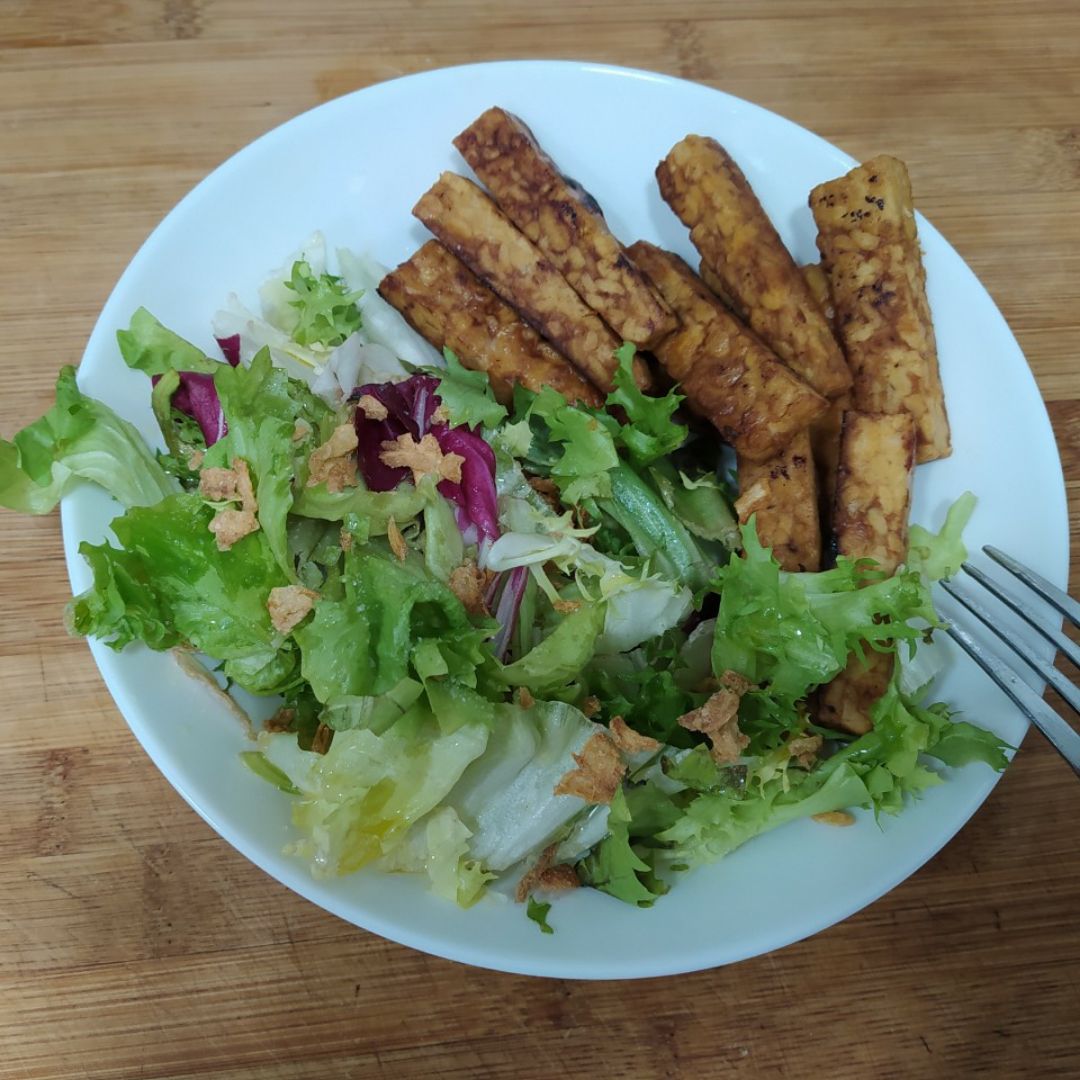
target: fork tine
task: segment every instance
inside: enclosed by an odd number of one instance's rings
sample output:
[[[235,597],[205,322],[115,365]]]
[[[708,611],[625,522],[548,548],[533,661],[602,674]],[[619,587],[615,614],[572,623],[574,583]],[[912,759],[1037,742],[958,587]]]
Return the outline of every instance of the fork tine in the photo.
[[[1053,606],[1076,627],[1080,629],[1080,604],[1066,593],[1056,587],[1044,578],[995,547],[988,545],[981,549],[992,559],[1015,576]]]
[[[1080,647],[1063,633],[1060,628],[1045,626],[1026,610],[1024,599],[995,581],[978,568],[965,562],[961,568],[1025,621],[1031,627],[1057,648],[1075,665],[1080,666]]]
[[[954,622],[950,622],[945,630],[1002,690],[1028,720],[1038,728],[1080,776],[1080,736],[1034,691],[1000,659],[977,644],[968,633]]]
[[[941,582],[942,587],[951,597],[974,615],[1037,674],[1054,688],[1073,710],[1080,714],[1080,689],[1050,662],[1038,657],[1030,648],[1018,641],[1012,640],[989,612],[972,598],[946,582]]]

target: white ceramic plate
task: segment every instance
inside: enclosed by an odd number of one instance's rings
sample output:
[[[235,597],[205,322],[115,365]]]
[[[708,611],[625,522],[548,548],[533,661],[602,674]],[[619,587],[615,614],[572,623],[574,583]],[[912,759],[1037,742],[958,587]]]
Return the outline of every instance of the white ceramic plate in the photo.
[[[692,256],[686,232],[658,196],[652,170],[669,148],[689,131],[717,137],[738,160],[797,260],[817,258],[807,194],[812,186],[852,167],[849,156],[783,118],[711,89],[655,74],[576,63],[513,62],[435,71],[371,87],[310,111],[255,141],[206,178],[163,220],[132,261],[107,302],[86,349],[79,380],[86,391],[109,402],[157,443],[145,377],[124,367],[114,335],[140,304],[183,335],[211,350],[210,317],[230,290],[254,302],[257,285],[317,228],[334,244],[370,251],[389,265],[407,257],[426,237],[409,209],[443,169],[467,171],[450,140],[486,107],[498,103],[523,116],[554,158],[600,200],[615,233],[627,242],[643,237]],[[179,793],[233,846],[288,887],[354,924],[427,952],[494,969],[561,977],[614,978],[664,975],[734,962],[794,942],[858,911],[911,874],[953,836],[991,791],[997,777],[981,765],[964,769],[881,829],[868,814],[849,830],[800,822],[753,841],[721,863],[686,876],[650,910],[637,910],[587,889],[560,899],[551,916],[557,933],[542,936],[517,905],[491,900],[465,912],[429,895],[419,879],[368,874],[321,882],[280,850],[290,837],[288,800],[241,765],[242,730],[208,692],[179,672],[170,658],[136,646],[119,655],[91,643],[104,679],[138,740]],[[993,302],[961,259],[930,225],[919,221],[955,447],[953,457],[918,469],[913,518],[936,526],[945,507],[966,488],[981,498],[968,534],[974,549],[988,541],[1015,552],[1058,584],[1066,582],[1068,535],[1063,478],[1048,418],[1024,358]],[[1018,745],[1026,725],[977,671],[952,654],[939,694],[961,705],[966,714]],[[76,592],[91,582],[76,546],[103,538],[116,506],[97,491],[78,491],[62,507],[69,573]]]

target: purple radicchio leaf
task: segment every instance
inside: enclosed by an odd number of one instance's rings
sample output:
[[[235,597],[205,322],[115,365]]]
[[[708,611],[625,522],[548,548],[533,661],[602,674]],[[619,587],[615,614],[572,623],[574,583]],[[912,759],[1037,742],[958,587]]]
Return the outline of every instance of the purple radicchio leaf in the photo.
[[[207,448],[224,437],[228,429],[212,375],[207,373],[189,372],[178,372],[180,382],[171,399],[171,406],[195,420],[203,434]],[[154,375],[151,384],[156,385],[161,376]]]
[[[377,491],[391,491],[411,475],[405,467],[389,467],[381,459],[383,443],[394,440],[404,434],[410,434],[418,442],[427,431],[438,402],[436,394],[437,380],[426,375],[414,375],[399,383],[366,384],[353,390],[351,400],[370,395],[387,408],[388,416],[383,420],[370,420],[359,408],[354,416],[358,442],[358,460],[361,472],[370,489]]]
[[[461,483],[442,481],[437,488],[454,506],[458,524],[467,542],[485,545],[498,537],[494,453],[483,437],[464,426],[452,428],[443,423],[431,423],[439,401],[437,393],[438,380],[431,376],[418,374],[397,383],[366,384],[355,389],[350,397],[355,400],[367,395],[375,398],[386,408],[388,415],[384,420],[370,420],[360,408],[355,412],[355,424],[358,440],[358,460],[363,477],[371,490],[388,492],[410,477],[409,469],[388,466],[380,459],[384,444],[407,433],[419,442],[426,434],[434,435],[444,453],[456,453],[463,458]]]
[[[492,448],[480,435],[463,426],[450,428],[445,425],[434,425],[431,429],[444,453],[455,453],[463,458],[460,485],[444,479],[438,486],[438,491],[454,504],[459,527],[468,540],[484,545],[498,539],[497,498],[495,483],[495,457]],[[475,530],[475,538],[469,535],[470,528]]]
[[[225,337],[218,337],[215,339],[223,355],[228,363],[234,367],[239,366],[241,359],[240,351],[241,347],[241,335],[238,333]]]

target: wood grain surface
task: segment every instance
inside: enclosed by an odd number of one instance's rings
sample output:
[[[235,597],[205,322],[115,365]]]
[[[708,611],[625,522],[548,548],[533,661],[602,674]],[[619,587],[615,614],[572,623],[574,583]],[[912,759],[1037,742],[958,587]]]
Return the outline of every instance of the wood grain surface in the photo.
[[[421,955],[350,927],[301,900],[245,861],[188,809],[137,747],[101,682],[84,642],[68,639],[60,617],[68,591],[56,516],[33,520],[0,511],[0,816],[0,1078],[325,1078],[348,1077],[1060,1077],[1080,1075],[1080,787],[1040,738],[1031,735],[997,790],[962,834],[915,876],[867,910],[811,940],[728,969],[637,984],[555,982],[491,974]],[[487,58],[574,57],[645,67],[700,80],[783,113],[860,157],[890,151],[909,162],[920,206],[982,277],[1016,333],[1043,390],[1062,451],[1075,529],[1080,502],[1080,7],[1074,0],[743,2],[336,0],[0,0],[0,430],[7,436],[47,408],[57,367],[76,361],[111,286],[149,230],[194,183],[246,142],[292,115],[349,90],[413,71]]]

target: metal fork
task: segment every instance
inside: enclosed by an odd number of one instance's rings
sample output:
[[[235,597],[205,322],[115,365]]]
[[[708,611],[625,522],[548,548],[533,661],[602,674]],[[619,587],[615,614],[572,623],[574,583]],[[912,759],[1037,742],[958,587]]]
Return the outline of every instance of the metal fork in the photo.
[[[1023,714],[1032,722],[1080,775],[1080,735],[1000,657],[977,643],[963,627],[951,621],[946,631],[1006,694]],[[1042,679],[1053,687],[1075,712],[1080,713],[1080,690],[1049,661],[1042,659],[1027,645],[1010,637],[990,612],[951,584],[942,581],[942,588],[987,627]],[[1080,668],[1080,647],[1063,633],[1060,628],[1045,625],[1029,611],[1030,600],[999,584],[975,566],[963,563],[961,569],[1009,608],[1074,664]],[[1080,628],[1080,603],[1033,571],[993,546],[985,546],[982,550],[993,560],[1053,607],[1075,627]]]

